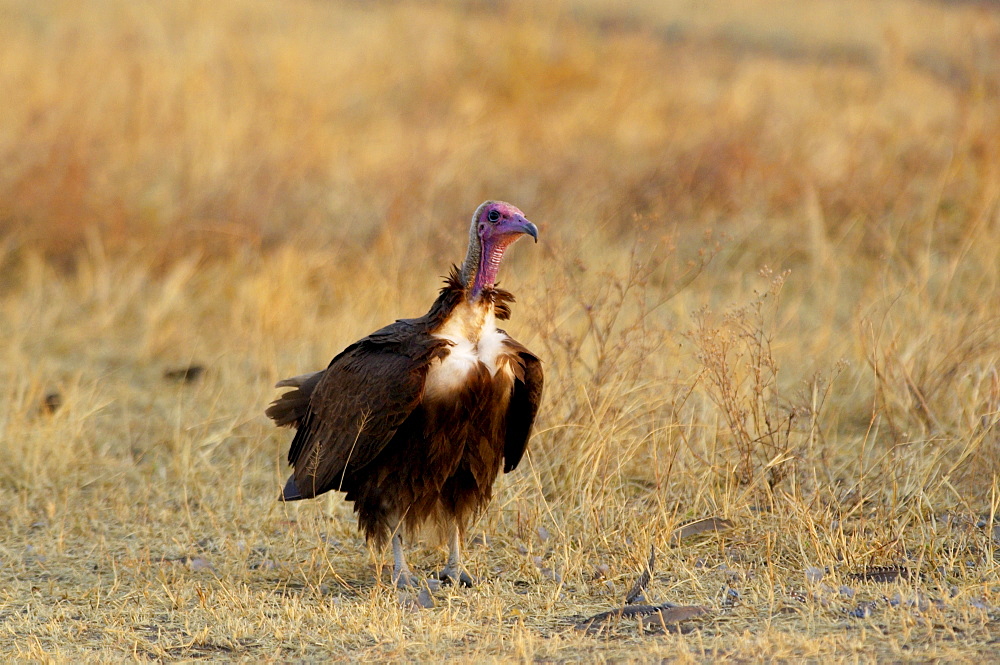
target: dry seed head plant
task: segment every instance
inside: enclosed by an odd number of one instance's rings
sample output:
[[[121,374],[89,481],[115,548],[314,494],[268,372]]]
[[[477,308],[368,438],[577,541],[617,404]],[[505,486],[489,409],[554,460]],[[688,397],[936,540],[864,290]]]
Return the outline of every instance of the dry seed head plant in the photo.
[[[974,660],[995,655],[1000,629],[1000,14],[992,3],[915,0],[744,3],[740,6],[576,0],[556,5],[426,2],[141,3],[2,0],[0,82],[7,94],[0,116],[0,654],[11,660],[682,660]],[[491,505],[470,528],[466,567],[483,582],[475,589],[395,590],[383,552],[368,552],[347,504],[338,497],[296,504],[277,503],[288,439],[262,415],[277,379],[322,364],[351,341],[399,317],[420,316],[463,249],[468,210],[488,197],[515,201],[541,229],[536,252],[511,253],[499,279],[518,299],[506,327],[545,362],[546,391],[527,456],[516,472],[498,480]],[[414,570],[432,571],[443,551],[430,539],[406,547]]]

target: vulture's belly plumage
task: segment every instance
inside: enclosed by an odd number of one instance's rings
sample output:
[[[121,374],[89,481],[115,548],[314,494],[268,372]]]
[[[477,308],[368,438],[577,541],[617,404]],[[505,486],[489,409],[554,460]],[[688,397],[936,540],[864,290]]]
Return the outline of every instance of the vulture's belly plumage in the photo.
[[[447,516],[458,516],[462,521],[483,508],[492,497],[492,486],[503,461],[507,409],[514,383],[513,361],[506,343],[507,335],[497,329],[492,311],[461,306],[433,336],[449,343],[442,356],[431,361],[426,376],[422,403],[399,429],[391,442],[371,467],[374,472],[360,482],[357,497],[352,496],[362,524],[376,521],[365,518],[384,512],[400,514],[407,525],[413,529],[429,518],[442,524]]]

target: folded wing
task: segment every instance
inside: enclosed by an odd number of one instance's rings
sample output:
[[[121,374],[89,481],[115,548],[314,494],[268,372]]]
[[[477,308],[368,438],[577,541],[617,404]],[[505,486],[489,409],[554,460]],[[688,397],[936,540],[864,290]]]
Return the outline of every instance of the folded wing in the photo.
[[[541,398],[543,387],[543,374],[541,361],[521,344],[513,340],[508,340],[507,344],[516,355],[519,362],[512,363],[515,373],[515,378],[513,390],[508,407],[504,451],[504,473],[508,473],[517,467],[526,449]]]
[[[290,447],[288,460],[295,470],[283,494],[286,500],[310,498],[331,490],[348,489],[353,474],[367,465],[382,451],[400,426],[420,403],[429,364],[443,346],[440,340],[408,330],[407,322],[400,321],[350,346],[337,356],[315,382],[304,414],[292,421],[279,406],[285,395],[272,405],[272,417],[281,416],[290,423],[298,423],[298,429]],[[300,404],[302,396],[290,391],[295,405]],[[288,411],[295,413],[290,402]]]

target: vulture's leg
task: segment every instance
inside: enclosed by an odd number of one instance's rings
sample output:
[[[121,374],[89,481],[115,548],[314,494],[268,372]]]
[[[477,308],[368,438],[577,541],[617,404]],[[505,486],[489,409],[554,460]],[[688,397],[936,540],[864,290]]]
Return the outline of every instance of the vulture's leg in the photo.
[[[403,548],[401,535],[397,529],[392,538],[393,560],[394,558],[392,580],[396,587],[402,589],[413,587],[420,586],[420,580],[411,573],[405,559]]]
[[[461,534],[457,523],[455,523],[452,528],[451,536],[449,540],[449,553],[446,565],[444,569],[435,574],[435,577],[443,583],[457,583],[465,587],[472,587],[474,584],[474,579],[467,573],[464,570],[461,563]]]

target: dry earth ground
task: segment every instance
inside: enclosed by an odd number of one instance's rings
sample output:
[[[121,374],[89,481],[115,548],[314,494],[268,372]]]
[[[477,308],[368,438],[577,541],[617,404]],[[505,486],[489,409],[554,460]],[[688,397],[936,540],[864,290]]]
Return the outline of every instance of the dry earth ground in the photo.
[[[555,5],[415,2],[91,2],[2,0],[0,14],[0,533],[0,655],[9,660],[655,660],[984,660],[1000,650],[1000,424],[1000,11],[994,2],[857,1],[708,3],[578,1]],[[501,279],[519,298],[509,330],[546,360],[547,393],[528,460],[497,487],[496,500],[470,533],[469,568],[484,581],[476,588],[400,597],[357,537],[349,507],[337,498],[287,506],[275,502],[290,434],[270,428],[262,414],[278,378],[322,366],[345,344],[394,318],[422,314],[450,263],[461,259],[467,215],[487,196],[512,200],[541,228],[541,243],[515,247]],[[621,606],[652,546],[658,557],[645,602],[706,606],[708,613],[662,630],[655,617],[625,618],[590,633],[574,628],[585,617]],[[707,516],[725,518],[728,530],[672,538],[680,521]],[[431,540],[411,547],[416,570],[433,570],[444,553]]]

